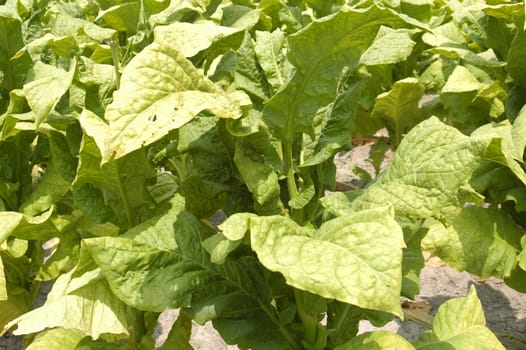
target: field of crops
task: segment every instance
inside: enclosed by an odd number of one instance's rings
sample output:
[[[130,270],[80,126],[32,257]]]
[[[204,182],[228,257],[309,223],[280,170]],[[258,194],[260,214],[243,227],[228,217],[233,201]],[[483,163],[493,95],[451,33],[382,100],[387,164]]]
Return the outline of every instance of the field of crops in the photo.
[[[474,285],[466,295],[443,302],[417,340],[384,330],[358,334],[359,325],[364,319],[377,326],[409,316],[399,298],[414,299],[420,292],[420,274],[425,265],[423,250],[438,257],[450,267],[487,279],[496,278],[520,293],[526,293],[526,63],[525,1],[483,0],[98,0],[0,0],[0,323],[2,332],[22,336],[28,349],[154,349],[157,319],[164,310],[181,309],[161,349],[191,349],[191,325],[210,322],[226,343],[253,350],[506,349],[489,327]],[[372,146],[365,163],[348,164],[361,181],[354,183],[337,182],[335,156],[364,143]],[[53,284],[43,306],[34,304],[42,284]],[[218,223],[210,219],[219,213],[225,219]]]

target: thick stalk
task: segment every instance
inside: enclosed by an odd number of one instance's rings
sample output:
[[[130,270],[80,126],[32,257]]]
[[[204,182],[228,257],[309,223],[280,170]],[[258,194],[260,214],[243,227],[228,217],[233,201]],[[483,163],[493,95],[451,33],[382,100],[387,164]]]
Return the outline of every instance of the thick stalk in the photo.
[[[307,344],[312,344],[312,345],[316,343],[317,335],[317,321],[316,316],[311,314],[306,310],[304,305],[302,291],[298,290],[299,289],[294,289],[294,293],[296,304],[297,313],[301,320],[304,326],[304,339]]]

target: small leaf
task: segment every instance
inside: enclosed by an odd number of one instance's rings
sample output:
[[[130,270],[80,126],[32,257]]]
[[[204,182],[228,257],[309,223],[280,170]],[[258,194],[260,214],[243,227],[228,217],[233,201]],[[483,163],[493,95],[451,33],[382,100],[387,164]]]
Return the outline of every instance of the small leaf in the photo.
[[[410,31],[406,29],[400,29],[394,30],[388,27],[381,26],[372,44],[365,50],[360,59],[360,63],[366,65],[377,65],[392,64],[405,61],[408,58],[416,44],[410,37]]]
[[[29,105],[35,114],[35,123],[37,127],[46,120],[49,113],[53,110],[60,99],[66,92],[70,88],[76,68],[76,61],[73,60],[68,72],[50,65],[47,65],[39,61],[35,65],[33,69],[35,72],[35,78],[28,83],[24,84],[23,91]]]
[[[392,89],[388,92],[378,95],[371,116],[380,118],[384,121],[389,133],[390,138],[394,147],[397,148],[403,136],[413,127],[421,121],[421,113],[419,107],[419,102],[424,93],[424,87],[420,84],[416,78],[408,78],[396,81]]]
[[[177,319],[170,330],[167,337],[165,343],[158,349],[163,350],[170,350],[174,349],[187,350],[193,350],[193,348],[189,343],[192,331],[192,319],[184,310],[180,310]]]

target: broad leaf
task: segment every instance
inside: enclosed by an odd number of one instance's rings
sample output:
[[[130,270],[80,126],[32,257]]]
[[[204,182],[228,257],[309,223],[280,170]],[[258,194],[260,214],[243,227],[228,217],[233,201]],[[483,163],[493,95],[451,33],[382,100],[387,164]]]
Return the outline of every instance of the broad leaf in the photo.
[[[108,129],[104,122],[92,113],[86,110],[81,115],[81,124],[86,133],[83,138],[79,155],[80,160],[75,179],[72,185],[72,190],[80,190],[84,185],[89,184],[101,190],[104,197],[104,204],[111,206],[120,221],[133,225],[140,218],[136,215],[142,212],[151,200],[146,186],[149,179],[155,178],[155,171],[146,158],[144,150],[139,150],[119,159],[108,162],[101,165],[102,157],[99,148],[108,137]],[[81,204],[89,206],[90,202]]]
[[[4,270],[4,264],[3,264],[1,256],[0,257],[0,301],[4,301],[8,299],[7,289],[6,282],[6,278]]]
[[[324,205],[335,214],[342,215],[360,208],[367,208],[391,204],[395,207],[396,215],[414,218],[443,217],[451,215],[451,210],[459,211],[467,200],[475,201],[480,199],[468,185],[469,180],[484,158],[487,141],[467,137],[454,128],[446,126],[437,119],[433,117],[415,126],[405,137],[388,167],[371,185],[361,192],[351,192],[347,194],[348,198],[346,205],[342,195],[325,197],[323,201]]]
[[[189,343],[192,330],[192,319],[184,310],[180,310],[177,319],[170,330],[167,337],[165,343],[158,349],[163,350],[179,349],[184,350],[193,350],[193,348]]]
[[[129,334],[127,321],[130,310],[112,294],[107,284],[103,279],[87,284],[67,294],[47,300],[43,306],[33,310],[19,317],[8,324],[7,329],[17,326],[12,334],[19,335],[39,332],[45,329],[59,327],[79,330],[95,339],[103,334],[124,335]]]
[[[297,133],[301,132],[309,134],[313,133],[313,119],[317,110],[333,101],[336,93],[336,85],[344,67],[355,66],[358,62],[361,55],[372,43],[380,26],[403,26],[403,21],[391,12],[373,6],[365,10],[353,10],[346,8],[341,10],[335,14],[313,23],[301,31],[288,37],[289,49],[288,59],[296,68],[295,74],[287,84],[267,102],[264,112],[265,119],[277,132],[284,141],[292,142]]]
[[[442,259],[450,266],[460,271],[468,271],[483,278],[495,277],[500,278],[509,277],[512,270],[517,265],[517,256],[521,250],[520,240],[523,232],[507,215],[498,209],[477,207],[471,206],[462,209],[461,213],[452,220],[451,224],[444,227],[439,222],[432,226],[422,242],[423,247]]]
[[[184,125],[201,112],[208,111],[219,117],[226,118],[238,118],[242,116],[242,107],[250,104],[244,94],[225,95],[220,88],[207,79],[178,51],[170,46],[153,43],[140,52],[125,68],[122,74],[120,89],[116,91],[113,102],[106,108],[105,118],[109,123],[111,135],[109,142],[104,149],[104,163],[113,158],[119,158],[133,151],[157,141],[171,131]]]
[[[384,207],[354,213],[328,221],[315,231],[311,229],[299,226],[289,219],[277,216],[259,217],[242,215],[249,221],[251,246],[256,252],[261,263],[270,270],[282,272],[289,285],[326,297],[349,303],[365,308],[389,312],[401,316],[399,301],[401,282],[401,269],[402,249],[404,245],[402,231],[393,218],[392,209]],[[234,229],[234,232],[222,231],[227,238],[239,238],[240,229]]]
[[[4,112],[7,104],[3,99],[8,97],[9,92],[14,89],[21,88],[28,70],[32,66],[32,61],[27,53],[20,56],[16,56],[17,52],[24,46],[22,27],[22,21],[12,5],[1,5],[0,8],[0,97],[0,114]]]
[[[477,296],[475,288],[472,284],[466,297],[452,299],[444,303],[439,309],[433,321],[433,327],[432,331],[424,332],[415,344],[415,348],[419,350],[437,350],[441,349],[476,350],[504,350],[505,348],[498,340],[494,334],[486,327],[486,322],[481,303]]]
[[[155,42],[164,45],[171,45],[179,51],[186,57],[192,57],[204,50],[209,49],[212,45],[233,35],[240,32],[239,29],[217,25],[210,23],[194,23],[177,22],[164,26],[158,26],[154,28]]]

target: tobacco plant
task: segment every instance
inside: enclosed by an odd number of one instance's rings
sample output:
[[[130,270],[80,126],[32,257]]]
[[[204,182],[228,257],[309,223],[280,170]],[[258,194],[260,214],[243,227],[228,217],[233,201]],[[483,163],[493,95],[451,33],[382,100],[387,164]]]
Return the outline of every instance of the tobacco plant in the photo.
[[[181,309],[162,349],[190,349],[191,324],[211,321],[225,341],[242,349],[501,349],[505,348],[488,328],[474,287],[466,297],[450,300],[440,307],[429,329],[413,344],[393,332],[379,331],[357,335],[360,319],[379,325],[404,316],[399,297],[415,298],[419,291],[419,274],[424,265],[423,247],[458,270],[501,278],[518,291],[526,292],[525,184],[524,149],[526,145],[526,42],[524,2],[513,1],[401,0],[397,1],[159,0],[122,1],[0,0],[0,323],[5,332],[23,335],[28,349],[154,349],[153,335],[158,315],[168,309]],[[350,149],[352,137],[371,135],[386,128],[389,146],[396,152],[388,167],[363,188],[336,193],[334,155]],[[32,307],[42,281],[54,283],[43,306]],[[378,166],[383,154],[371,161]]]

